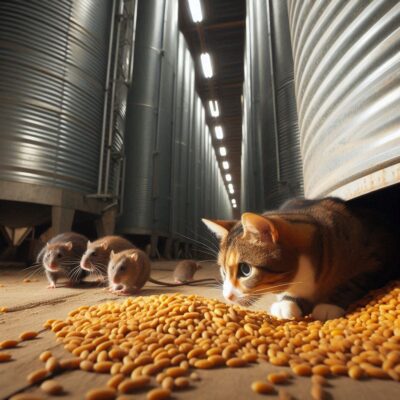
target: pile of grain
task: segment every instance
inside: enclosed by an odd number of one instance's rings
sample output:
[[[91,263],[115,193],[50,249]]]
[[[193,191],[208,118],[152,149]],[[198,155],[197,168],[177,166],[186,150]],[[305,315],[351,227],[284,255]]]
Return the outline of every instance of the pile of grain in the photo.
[[[348,375],[355,379],[367,376],[378,378],[400,380],[400,283],[393,283],[344,317],[325,322],[307,320],[293,321],[279,321],[264,312],[254,311],[193,295],[185,296],[180,294],[130,298],[121,303],[111,302],[93,306],[83,306],[71,312],[65,321],[47,321],[46,326],[50,327],[68,351],[81,359],[80,365],[82,369],[118,375],[120,380],[115,388],[129,386],[130,380],[145,376],[148,385],[151,376],[162,373],[157,381],[161,382],[168,377],[173,379],[187,375],[190,368],[208,369],[220,366],[239,367],[263,359],[277,366],[290,366],[296,375]],[[175,384],[169,380],[171,390]]]

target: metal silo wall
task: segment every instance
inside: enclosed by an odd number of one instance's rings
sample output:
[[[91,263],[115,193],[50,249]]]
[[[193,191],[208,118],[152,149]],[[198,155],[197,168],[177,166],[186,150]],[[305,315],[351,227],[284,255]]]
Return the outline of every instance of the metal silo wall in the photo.
[[[242,210],[262,211],[277,207],[288,198],[302,194],[302,181],[301,160],[299,148],[299,137],[293,85],[293,64],[290,51],[290,40],[288,32],[288,17],[279,1],[264,0],[256,1],[248,0],[244,65],[243,136],[242,151],[243,149],[242,167],[243,171]]]
[[[308,197],[339,195],[345,198],[351,198],[399,181],[400,141],[399,129],[400,123],[400,2],[392,0],[372,1],[335,1],[321,2],[288,0],[288,5],[295,72],[295,79],[301,138],[301,148],[304,165],[305,192]]]
[[[205,109],[195,87],[195,72],[194,63],[183,35],[178,33],[177,8],[178,2],[171,0],[161,1],[157,0],[147,1],[143,0],[138,3],[133,85],[128,96],[126,140],[126,164],[124,210],[119,222],[119,231],[128,234],[152,234],[169,237],[183,241],[197,240],[206,231],[201,221],[203,217],[227,218],[231,217],[231,205],[219,170],[216,166],[216,159],[206,121]]]
[[[155,230],[156,225],[155,214],[155,197],[160,195],[159,180],[155,173],[159,168],[157,164],[159,156],[156,152],[158,145],[159,114],[161,86],[160,81],[162,76],[166,76],[162,73],[164,34],[165,24],[164,19],[167,8],[168,0],[151,0],[138,2],[135,47],[134,71],[133,82],[128,96],[126,128],[126,171],[123,214],[118,223],[118,229],[123,233],[141,233],[148,234]]]
[[[285,1],[279,0],[270,0],[270,18],[271,22],[273,66],[274,70],[275,82],[277,126],[278,137],[280,196],[281,200],[304,195],[303,178],[303,172],[300,145],[300,137],[296,104],[294,81],[294,72],[289,25],[287,5]]]
[[[109,34],[113,1],[73,0],[60,2],[48,1],[25,1],[1,0],[0,5],[0,111],[0,179],[65,188],[87,193],[97,190],[98,160]]]
[[[156,139],[154,180],[153,181],[155,185],[154,192],[155,199],[154,226],[157,231],[167,235],[170,231],[171,199],[171,175],[172,161],[171,159],[173,144],[174,99],[177,55],[178,49],[178,2],[171,0],[167,0],[164,18],[163,53],[161,61],[160,87],[158,117],[158,126]],[[159,5],[158,1],[155,2]]]

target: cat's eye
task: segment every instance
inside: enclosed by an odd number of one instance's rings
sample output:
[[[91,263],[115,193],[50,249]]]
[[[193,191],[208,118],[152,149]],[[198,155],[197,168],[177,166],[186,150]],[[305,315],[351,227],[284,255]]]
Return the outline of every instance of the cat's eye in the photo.
[[[93,252],[89,255],[95,257],[96,256],[96,252]]]
[[[61,258],[62,256],[62,254],[61,253],[57,253],[57,258]]]
[[[248,277],[251,275],[252,271],[252,267],[246,263],[239,263],[238,270],[238,277]]]

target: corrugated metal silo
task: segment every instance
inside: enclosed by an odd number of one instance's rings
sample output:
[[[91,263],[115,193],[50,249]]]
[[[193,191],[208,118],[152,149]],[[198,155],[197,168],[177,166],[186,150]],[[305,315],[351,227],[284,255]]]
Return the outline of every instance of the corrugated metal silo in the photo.
[[[155,167],[158,163],[157,144],[159,124],[160,89],[160,82],[162,74],[164,34],[168,21],[164,19],[168,4],[167,0],[139,1],[137,12],[134,71],[133,83],[128,96],[126,138],[126,171],[124,206],[123,214],[119,221],[119,229],[122,233],[131,234],[151,234],[156,226],[155,203],[155,197],[160,195],[156,188],[159,183],[155,179],[159,177],[154,173]]]
[[[299,137],[293,87],[293,65],[290,52],[290,40],[288,32],[288,17],[284,6],[281,2],[272,0],[254,1],[247,0],[246,42],[245,47],[245,72],[243,114],[243,155],[242,164],[245,187],[242,191],[242,209],[257,211],[274,208],[290,197],[302,194],[302,181],[301,160],[299,154]]]
[[[399,131],[400,111],[400,2],[391,0],[373,1],[351,1],[309,2],[289,0],[288,5],[295,71],[295,80],[301,136],[301,148],[304,166],[305,194],[310,197],[337,195],[347,199],[396,183],[400,182],[400,136]]]
[[[69,189],[85,193],[95,192],[97,185],[99,148],[109,35],[113,1],[75,0],[56,2],[2,0],[0,4],[0,103],[0,179],[17,182]]]

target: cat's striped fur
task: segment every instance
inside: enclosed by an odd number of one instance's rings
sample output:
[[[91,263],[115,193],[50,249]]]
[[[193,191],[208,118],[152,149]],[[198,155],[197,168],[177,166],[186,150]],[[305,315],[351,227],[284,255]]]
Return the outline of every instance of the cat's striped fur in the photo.
[[[379,217],[370,211],[353,208],[338,198],[326,198],[318,200],[295,199],[286,203],[278,210],[265,213],[261,215],[246,213],[242,215],[241,221],[204,221],[221,239],[218,259],[224,279],[224,294],[227,299],[245,305],[250,304],[264,293],[273,292],[282,294],[281,300],[296,303],[302,314],[310,312],[317,304],[334,304],[342,309],[371,289],[382,285],[389,280],[399,275],[400,266],[398,253],[396,248],[397,240]],[[293,315],[277,312],[280,317],[299,316],[298,312]]]

